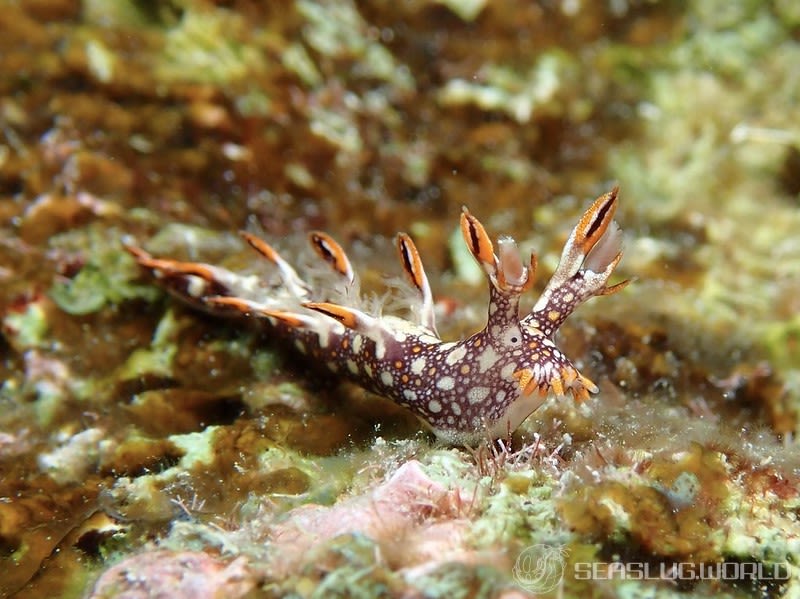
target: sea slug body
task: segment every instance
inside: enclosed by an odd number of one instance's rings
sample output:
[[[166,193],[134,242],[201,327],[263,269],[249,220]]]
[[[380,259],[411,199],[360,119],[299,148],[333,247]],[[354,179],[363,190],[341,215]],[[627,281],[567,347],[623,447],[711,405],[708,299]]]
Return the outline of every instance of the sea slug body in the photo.
[[[401,232],[395,240],[403,271],[419,297],[415,323],[395,316],[375,316],[344,303],[358,297],[356,275],[343,249],[327,233],[313,232],[308,236],[318,259],[330,266],[339,281],[335,289],[314,289],[268,243],[250,233],[241,233],[245,240],[277,269],[281,284],[277,289],[256,278],[207,264],[153,258],[141,248],[129,246],[128,250],[166,289],[187,302],[217,315],[244,314],[268,320],[277,332],[290,339],[299,350],[370,391],[383,395],[414,412],[446,443],[472,445],[509,434],[544,402],[550,392],[560,397],[569,392],[578,400],[598,391],[596,385],[581,374],[554,343],[556,331],[577,306],[593,296],[613,294],[628,283],[606,284],[621,258],[621,231],[613,219],[619,194],[616,187],[593,202],[573,230],[564,247],[558,267],[530,313],[519,318],[520,295],[531,286],[536,268],[535,255],[525,265],[512,238],[499,239],[496,251],[482,224],[464,208],[461,218],[461,232],[469,250],[488,276],[490,295],[487,327],[462,341],[445,343],[437,334],[432,293],[413,239]]]

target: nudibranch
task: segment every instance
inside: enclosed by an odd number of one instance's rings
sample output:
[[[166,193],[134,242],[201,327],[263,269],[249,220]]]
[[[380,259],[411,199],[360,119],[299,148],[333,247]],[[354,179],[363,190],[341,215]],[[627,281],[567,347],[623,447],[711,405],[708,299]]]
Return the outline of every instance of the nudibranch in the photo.
[[[342,247],[325,232],[311,232],[309,238],[317,260],[330,267],[337,284],[315,289],[269,244],[253,234],[241,233],[248,244],[273,265],[280,283],[271,285],[260,276],[245,275],[205,263],[156,259],[138,247],[127,248],[161,285],[184,301],[217,315],[242,314],[264,319],[306,355],[370,391],[389,398],[415,413],[439,439],[451,444],[471,445],[510,434],[552,394],[584,399],[599,388],[579,371],[555,345],[555,332],[578,305],[594,296],[615,293],[628,283],[606,284],[621,258],[621,232],[613,218],[617,205],[617,187],[595,200],[571,232],[554,273],[530,313],[520,319],[519,298],[532,284],[536,268],[535,254],[526,265],[513,238],[501,237],[496,249],[481,223],[465,207],[461,215],[461,231],[469,251],[485,272],[489,285],[488,321],[484,329],[459,342],[445,342],[437,334],[432,293],[418,252],[410,236],[400,232],[395,240],[402,268],[415,293],[414,322],[399,317],[374,315],[361,308],[356,275]]]

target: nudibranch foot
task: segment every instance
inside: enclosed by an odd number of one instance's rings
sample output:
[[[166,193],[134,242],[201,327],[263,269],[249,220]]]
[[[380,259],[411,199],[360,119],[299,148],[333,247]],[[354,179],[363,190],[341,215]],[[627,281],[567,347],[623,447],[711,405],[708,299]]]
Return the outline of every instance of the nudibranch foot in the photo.
[[[481,222],[464,207],[461,216],[461,233],[469,250],[486,275],[490,293],[486,328],[459,342],[442,342],[437,333],[432,292],[418,251],[410,236],[402,232],[395,238],[401,268],[416,295],[415,321],[368,313],[359,301],[357,276],[344,250],[330,235],[316,230],[308,235],[316,259],[332,273],[338,283],[323,287],[309,283],[269,243],[247,232],[241,235],[277,272],[280,284],[208,264],[154,258],[138,247],[127,248],[141,266],[175,296],[210,313],[224,316],[234,314],[264,319],[310,358],[373,392],[383,395],[414,412],[443,442],[475,445],[487,439],[507,436],[551,395],[585,400],[599,388],[579,371],[555,345],[554,335],[569,315],[590,297],[618,293],[628,282],[606,284],[620,261],[622,234],[614,219],[619,189],[615,188],[595,200],[571,232],[556,269],[530,313],[520,317],[520,296],[532,286],[538,263],[534,254],[525,262],[511,237],[499,238],[496,248]]]

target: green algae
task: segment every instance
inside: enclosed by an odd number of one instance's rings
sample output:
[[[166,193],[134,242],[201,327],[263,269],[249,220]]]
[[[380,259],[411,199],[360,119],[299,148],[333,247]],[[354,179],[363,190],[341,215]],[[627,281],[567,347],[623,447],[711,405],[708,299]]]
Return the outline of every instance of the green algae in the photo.
[[[513,588],[504,575],[489,566],[482,565],[474,567],[459,563],[444,564],[437,569],[420,577],[415,582],[415,586],[425,593],[426,597],[439,598],[475,598],[488,599],[496,596],[499,592]]]
[[[44,346],[47,341],[47,334],[49,330],[48,318],[44,306],[38,302],[34,302],[27,305],[24,310],[6,314],[3,320],[3,326],[12,334],[8,336],[13,338],[13,342],[20,351]]]
[[[466,21],[472,21],[479,15],[487,4],[486,0],[432,0],[435,2],[446,6],[461,18]]]
[[[348,0],[341,2],[298,0],[295,4],[296,11],[305,19],[307,26],[303,32],[304,39],[311,48],[324,57],[356,59],[358,67],[352,72],[353,76],[378,79],[390,83],[398,90],[413,89],[413,82],[407,70],[398,65],[392,53],[381,44],[372,39],[368,26],[354,4]]]
[[[308,596],[314,599],[322,599],[326,597],[350,597],[367,599],[373,597],[390,597],[392,587],[391,576],[377,558],[378,554],[374,542],[364,536],[356,534],[336,538],[331,541],[316,548],[311,562],[330,569],[330,573],[323,577]],[[315,577],[313,573],[301,573],[301,577],[306,576]],[[305,580],[297,583],[302,587]]]
[[[297,75],[304,83],[310,87],[314,87],[320,85],[323,81],[322,76],[304,45],[297,43],[292,43],[287,46],[282,55],[282,60],[285,67],[289,70]]]
[[[533,471],[519,471],[511,474],[503,480],[496,491],[488,496],[471,532],[474,543],[484,546],[501,545],[512,546],[516,543],[523,545],[545,544],[550,545],[559,545],[564,543],[568,537],[558,521],[556,508],[557,502],[553,486],[556,482],[540,473]]]
[[[263,57],[256,47],[243,43],[237,39],[244,35],[245,24],[240,15],[222,8],[185,10],[178,23],[167,31],[164,40],[163,55],[156,72],[159,79],[165,82],[190,82],[223,85],[243,81],[255,69],[263,68]]]
[[[800,364],[800,314],[792,318],[782,321],[775,321],[765,327],[763,341],[765,347],[776,366],[790,369],[793,365]]]
[[[481,109],[489,111],[498,110],[505,112],[519,123],[529,122],[535,115],[557,115],[566,109],[579,121],[584,120],[592,110],[588,99],[578,100],[565,106],[565,94],[563,89],[574,85],[578,70],[571,56],[565,52],[553,51],[539,56],[527,72],[519,72],[506,66],[486,65],[481,75],[482,83],[472,83],[457,79],[451,81],[440,91],[439,100],[444,106],[457,106],[465,104],[474,104]]]
[[[74,235],[67,234],[52,241],[57,246],[69,247],[80,244],[85,247],[86,262],[74,278],[55,283],[50,290],[50,296],[62,310],[72,315],[85,315],[97,312],[108,305],[118,305],[126,301],[139,300],[152,303],[160,294],[150,286],[138,281],[139,277],[139,269],[131,256],[124,251],[114,230],[103,232],[93,229],[88,232],[88,239],[80,240]]]
[[[154,332],[152,344],[148,347],[135,350],[115,374],[114,379],[120,381],[134,380],[147,374],[154,376],[171,376],[173,371],[173,361],[177,351],[176,338],[182,326],[187,322],[179,320],[174,311],[170,310],[162,318]]]
[[[153,15],[149,13],[145,3],[134,0],[116,0],[109,2],[102,0],[88,0],[83,2],[81,8],[83,17],[87,22],[109,27],[133,27],[150,25],[153,21]]]

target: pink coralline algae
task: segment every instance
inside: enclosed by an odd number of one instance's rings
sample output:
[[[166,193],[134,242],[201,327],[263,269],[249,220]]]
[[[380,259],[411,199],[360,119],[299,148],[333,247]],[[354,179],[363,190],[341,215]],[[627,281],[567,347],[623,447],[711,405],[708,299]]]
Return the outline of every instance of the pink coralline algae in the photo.
[[[397,557],[396,567],[429,569],[446,561],[474,561],[479,558],[467,548],[465,537],[469,523],[468,517],[472,496],[460,488],[448,489],[428,476],[417,461],[411,460],[403,465],[384,482],[366,494],[343,501],[332,507],[314,506],[302,506],[290,511],[285,522],[272,527],[268,542],[271,559],[271,575],[279,577],[298,570],[306,563],[312,549],[342,535],[362,535],[375,541],[384,559],[391,561],[393,556]]]
[[[245,558],[241,557],[230,561],[225,561],[202,552],[176,552],[160,550],[142,553],[126,559],[106,571],[97,581],[87,598],[92,599],[217,599],[221,597],[228,599],[238,599],[254,589],[258,579],[247,567]]]

